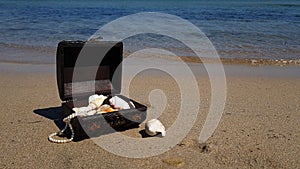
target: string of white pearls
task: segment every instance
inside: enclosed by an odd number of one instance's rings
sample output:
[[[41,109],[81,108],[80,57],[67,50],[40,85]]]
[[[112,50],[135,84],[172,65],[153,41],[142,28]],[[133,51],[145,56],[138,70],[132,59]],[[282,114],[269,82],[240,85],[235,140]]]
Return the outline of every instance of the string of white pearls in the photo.
[[[78,116],[78,113],[74,113],[70,115],[63,119],[63,120],[66,124],[65,126],[61,131],[53,133],[48,136],[48,140],[54,143],[59,143],[59,144],[63,143],[67,143],[73,141],[74,137],[74,132],[73,128],[71,124],[71,119],[76,118],[74,117]],[[54,136],[58,136],[64,133],[65,131],[69,126],[71,132],[71,136],[70,139],[55,139]]]

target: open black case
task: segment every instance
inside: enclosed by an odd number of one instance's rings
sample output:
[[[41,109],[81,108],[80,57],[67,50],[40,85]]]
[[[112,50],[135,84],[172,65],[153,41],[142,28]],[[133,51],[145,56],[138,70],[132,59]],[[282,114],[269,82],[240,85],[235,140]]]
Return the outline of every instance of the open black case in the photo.
[[[71,109],[75,107],[87,106],[89,96],[96,94],[101,94],[110,97],[117,96],[128,102],[130,101],[134,104],[131,108],[107,113],[88,116],[76,117],[70,121],[75,133],[75,140],[77,139],[89,137],[94,137],[120,130],[124,130],[136,127],[146,119],[146,113],[147,107],[135,101],[124,96],[120,95],[122,75],[123,43],[121,42],[99,42],[71,41],[62,41],[58,44],[56,57],[57,75],[57,84],[60,97],[62,101],[63,112],[64,118],[75,112]]]

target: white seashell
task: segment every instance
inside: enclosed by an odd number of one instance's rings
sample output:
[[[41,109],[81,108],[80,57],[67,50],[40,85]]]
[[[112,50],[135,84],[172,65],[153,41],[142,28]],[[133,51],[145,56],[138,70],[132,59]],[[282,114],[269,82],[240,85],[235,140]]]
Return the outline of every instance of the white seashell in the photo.
[[[95,110],[90,110],[92,111],[88,111],[85,115],[89,116],[94,115],[98,112]]]
[[[153,136],[158,135],[156,134],[161,133],[162,136],[165,136],[166,134],[165,128],[161,122],[159,120],[155,119],[152,119],[147,122],[146,123],[145,127],[145,131],[148,135]]]
[[[93,95],[91,95],[88,100],[89,104],[93,101],[97,99],[104,99],[104,101],[107,97],[103,95],[99,95],[95,94]]]
[[[109,101],[112,106],[117,109],[130,109],[130,107],[128,103],[122,99],[116,96],[112,97]]]
[[[78,108],[76,107],[72,109],[74,112],[78,113],[87,112],[91,110],[91,108],[89,107],[82,107]]]
[[[136,108],[134,103],[131,101],[128,103],[134,108]]]
[[[93,95],[89,97],[89,105],[86,107],[74,107],[72,110],[77,113],[80,114],[87,114],[87,115],[91,114],[95,114],[95,111],[92,110],[94,110],[102,105],[104,101],[107,97],[102,95]]]
[[[77,113],[83,114],[87,114],[86,113],[93,110],[97,108],[96,105],[97,104],[91,104],[86,107],[74,107],[72,110]]]
[[[103,104],[104,100],[108,97],[101,95],[93,95],[89,97],[89,105],[93,104],[97,106],[95,108],[99,107]]]
[[[72,110],[76,113],[79,113],[80,111],[80,109],[76,107],[75,106]]]

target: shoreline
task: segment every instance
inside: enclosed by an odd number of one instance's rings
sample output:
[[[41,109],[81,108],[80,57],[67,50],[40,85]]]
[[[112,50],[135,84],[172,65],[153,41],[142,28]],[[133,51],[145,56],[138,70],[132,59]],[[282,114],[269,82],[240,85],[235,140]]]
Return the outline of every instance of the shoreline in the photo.
[[[221,61],[222,64],[227,65],[237,65],[258,66],[300,66],[300,59],[263,59],[247,58],[243,59],[237,58],[222,58],[218,59],[206,58],[199,58],[191,56],[181,56],[173,58],[172,57],[174,56],[165,56],[161,55],[157,57],[155,56],[149,57],[145,57],[135,58],[138,59],[152,59],[156,60],[157,59],[161,59],[167,61],[175,62],[178,61],[178,58],[187,63],[210,64],[218,63]],[[52,65],[56,63],[47,62],[35,61],[14,60],[0,59],[0,64],[18,64],[39,65]],[[124,59],[128,58],[125,55]]]
[[[221,60],[222,64],[234,65],[240,65],[261,66],[270,65],[279,66],[291,66],[289,65],[296,66],[300,66],[300,59],[268,59],[248,58],[221,58],[223,57],[217,58],[204,58],[192,56],[175,56],[163,54],[158,54],[142,53],[142,55],[138,58],[164,59],[163,60],[175,61],[179,59],[178,58],[185,62],[190,63],[219,63]],[[124,58],[130,57],[130,53],[125,51],[123,55],[124,55]]]
[[[243,53],[238,53],[241,58],[235,58],[223,57],[219,54],[220,59],[216,58],[199,58],[195,56],[190,56],[182,55],[178,56],[168,55],[164,53],[142,53],[136,58],[141,59],[139,58],[145,59],[143,58],[156,59],[162,59],[168,61],[176,61],[179,57],[183,61],[189,63],[217,63],[221,60],[222,64],[235,65],[240,65],[263,66],[267,65],[284,66],[300,66],[300,59],[292,59],[276,58],[272,59],[266,58],[254,58],[256,57],[243,58]],[[55,64],[56,46],[38,46],[26,45],[10,44],[6,44],[0,43],[0,63],[5,63],[28,64]],[[123,52],[124,59],[135,53],[125,50]]]
[[[243,60],[221,59],[222,63],[222,66],[224,69],[226,77],[254,77],[277,78],[300,78],[300,66],[297,64],[280,64],[277,62],[259,62],[253,63],[249,60]],[[0,72],[5,73],[15,73],[20,74],[29,73],[34,74],[34,73],[38,74],[42,73],[51,74],[55,75],[56,69],[56,65],[51,63],[33,63],[29,62],[7,61],[0,60]],[[135,66],[143,66],[146,68],[152,65],[158,64],[162,64],[166,66],[172,70],[176,70],[179,62],[175,59],[169,60],[171,59],[162,57],[153,59],[148,57],[143,58],[139,58],[129,57],[130,59],[128,63],[126,56],[123,63],[123,73],[125,74],[129,67],[129,71],[134,70],[138,67]],[[197,58],[196,62],[192,62],[186,61],[185,62],[196,76],[204,77],[208,77],[206,69],[205,65],[213,65],[220,63],[213,60],[207,60],[204,66],[203,62],[198,62],[201,60]]]

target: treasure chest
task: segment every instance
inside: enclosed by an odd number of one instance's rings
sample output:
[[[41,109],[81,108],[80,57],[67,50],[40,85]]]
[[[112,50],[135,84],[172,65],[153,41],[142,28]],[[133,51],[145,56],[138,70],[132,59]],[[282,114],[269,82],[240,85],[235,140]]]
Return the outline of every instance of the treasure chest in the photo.
[[[89,97],[94,94],[105,95],[108,99],[116,96],[129,104],[131,108],[113,111],[105,113],[97,114],[86,116],[77,116],[71,119],[70,123],[75,134],[75,139],[79,139],[89,137],[96,137],[104,134],[136,127],[146,119],[146,113],[147,107],[129,98],[120,94],[121,90],[123,49],[123,42],[104,42],[96,41],[92,42],[88,41],[62,41],[58,44],[56,57],[57,75],[57,84],[60,98],[62,102],[63,117],[67,117],[74,113],[73,108],[78,107],[87,106]]]

